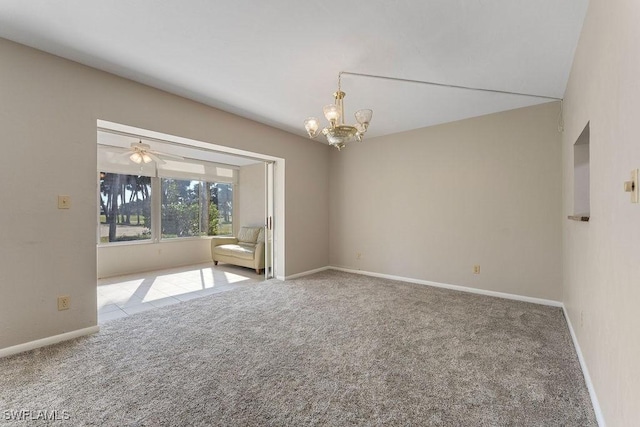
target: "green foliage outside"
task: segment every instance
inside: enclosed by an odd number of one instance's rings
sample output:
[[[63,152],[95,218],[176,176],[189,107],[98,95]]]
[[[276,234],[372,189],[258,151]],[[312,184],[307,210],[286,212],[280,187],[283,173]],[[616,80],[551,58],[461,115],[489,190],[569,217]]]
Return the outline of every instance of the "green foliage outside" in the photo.
[[[220,213],[215,203],[216,199],[212,194],[216,184],[173,179],[163,179],[162,184],[162,190],[161,225],[163,238],[211,235],[219,235],[219,231]]]
[[[208,220],[207,235],[211,235],[211,236],[219,234],[219,212],[216,206],[211,203],[209,205]]]
[[[232,234],[232,186],[227,184],[211,183],[189,180],[161,179],[161,238],[170,238],[226,234]],[[100,237],[101,243],[141,240],[151,239],[151,181],[148,177],[107,173],[101,172],[100,223],[109,226],[109,235]],[[141,233],[137,231],[145,227]]]
[[[188,205],[176,202],[163,204],[162,209],[162,237],[181,237],[211,235],[218,235],[218,210],[216,206],[211,204],[209,208],[208,216],[208,224],[205,231],[203,226],[201,229],[201,212],[200,205],[196,204]]]
[[[232,223],[227,223],[223,222],[218,224],[218,235],[232,235],[233,233],[233,228]]]

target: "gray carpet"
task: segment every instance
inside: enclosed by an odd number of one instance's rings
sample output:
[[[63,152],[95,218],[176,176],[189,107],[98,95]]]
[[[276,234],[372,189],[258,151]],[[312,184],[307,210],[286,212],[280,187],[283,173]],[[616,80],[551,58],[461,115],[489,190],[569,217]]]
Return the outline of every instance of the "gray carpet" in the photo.
[[[53,425],[140,426],[172,425],[227,426],[381,425],[506,426],[596,426],[589,397],[561,309],[329,271],[295,280],[262,284],[214,295],[112,321],[102,326],[101,333],[0,360],[0,423],[7,422],[4,410],[57,410],[71,419],[49,423]],[[47,425],[46,421],[19,422],[15,425]]]

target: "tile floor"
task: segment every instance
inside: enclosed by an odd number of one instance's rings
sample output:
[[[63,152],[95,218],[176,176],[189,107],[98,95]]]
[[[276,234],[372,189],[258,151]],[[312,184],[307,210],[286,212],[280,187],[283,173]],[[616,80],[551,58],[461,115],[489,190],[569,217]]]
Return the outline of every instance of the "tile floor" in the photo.
[[[203,296],[238,288],[257,284],[264,280],[264,276],[256,274],[254,270],[223,264],[214,267],[211,263],[203,264],[122,276],[98,280],[97,296],[98,304],[98,322],[101,323],[159,307],[178,303]]]

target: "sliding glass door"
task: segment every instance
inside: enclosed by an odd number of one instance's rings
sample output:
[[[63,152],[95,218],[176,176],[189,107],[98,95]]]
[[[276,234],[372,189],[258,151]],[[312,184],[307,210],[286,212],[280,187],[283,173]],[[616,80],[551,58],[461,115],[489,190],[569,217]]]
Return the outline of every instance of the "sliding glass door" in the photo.
[[[274,222],[274,170],[275,166],[274,162],[265,162],[265,182],[266,186],[265,197],[265,219],[266,217],[265,226],[265,279],[270,279],[275,277],[274,266],[275,253],[274,250],[274,230],[276,225]]]

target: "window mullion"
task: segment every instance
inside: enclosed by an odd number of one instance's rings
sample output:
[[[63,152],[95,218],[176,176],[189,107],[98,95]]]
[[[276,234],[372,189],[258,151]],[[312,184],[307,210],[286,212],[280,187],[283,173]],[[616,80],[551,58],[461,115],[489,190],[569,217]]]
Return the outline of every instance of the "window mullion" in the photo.
[[[161,233],[161,208],[162,198],[161,185],[160,178],[156,177],[152,177],[151,180],[152,184],[151,186],[152,196],[151,200],[152,202],[151,206],[152,226],[152,241],[157,243],[160,241]]]

